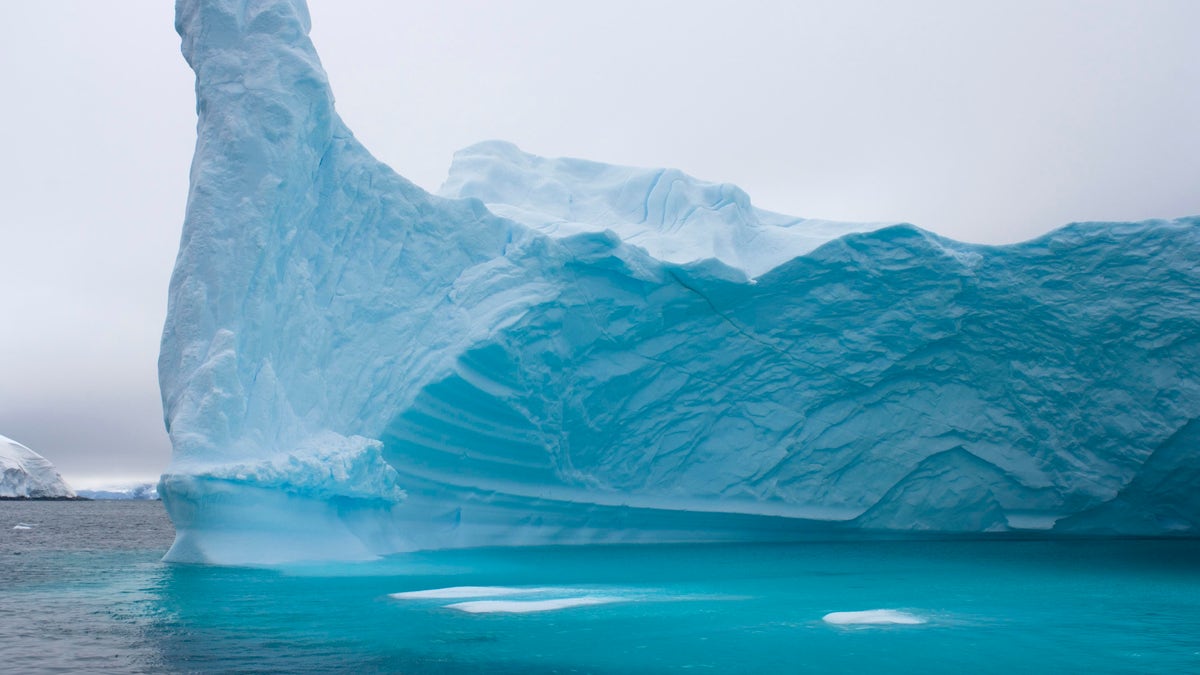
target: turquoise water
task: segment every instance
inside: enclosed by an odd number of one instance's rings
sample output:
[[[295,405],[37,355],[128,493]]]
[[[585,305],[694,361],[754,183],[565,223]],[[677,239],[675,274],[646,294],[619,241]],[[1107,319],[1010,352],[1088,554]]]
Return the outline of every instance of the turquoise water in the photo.
[[[170,528],[159,503],[0,503],[0,671],[23,672],[706,672],[1200,672],[1200,542],[1152,540],[1088,541],[888,541],[753,545],[554,548],[423,553],[364,564],[265,570],[162,565],[158,560],[170,542]],[[834,625],[822,620],[830,612],[891,609],[922,623],[907,625]],[[390,597],[399,593],[468,586],[493,587],[489,590],[438,592],[463,598]],[[533,609],[525,613],[467,611]],[[572,601],[594,603],[548,610]]]

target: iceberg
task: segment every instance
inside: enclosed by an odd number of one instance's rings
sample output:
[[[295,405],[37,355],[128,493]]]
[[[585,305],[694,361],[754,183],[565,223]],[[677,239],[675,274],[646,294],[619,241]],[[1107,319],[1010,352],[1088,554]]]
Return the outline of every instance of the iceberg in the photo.
[[[269,564],[318,559],[356,560],[410,550],[499,545],[772,540],[875,531],[1197,534],[1200,507],[1174,467],[1196,468],[1195,421],[1200,415],[1200,219],[1071,225],[1022,245],[986,246],[956,242],[903,223],[830,223],[756,209],[742,190],[673,171],[538,157],[497,141],[458,152],[441,195],[426,193],[371,156],[337,116],[329,83],[308,35],[310,22],[303,0],[179,0],[176,19],[185,58],[196,73],[198,125],[190,191],[158,365],[173,459],[158,488],[178,533],[167,560],[235,564]]]
[[[0,498],[33,499],[52,499],[75,498],[76,494],[47,459],[25,446],[7,437],[0,435]]]

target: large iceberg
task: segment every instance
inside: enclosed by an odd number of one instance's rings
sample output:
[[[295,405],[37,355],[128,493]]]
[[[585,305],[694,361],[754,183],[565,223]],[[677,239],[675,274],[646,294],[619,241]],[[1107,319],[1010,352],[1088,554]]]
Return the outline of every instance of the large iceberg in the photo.
[[[999,247],[963,244],[902,224],[844,224],[791,217],[756,209],[742,190],[679,173],[532,156],[501,142],[484,143],[458,153],[441,197],[428,194],[370,156],[338,118],[325,74],[308,37],[309,19],[303,0],[179,0],[176,17],[185,56],[197,75],[198,136],[188,204],[159,363],[165,415],[175,454],[159,490],[178,531],[170,560],[233,563],[359,558],[425,548],[560,543],[776,539],[871,530],[1198,533],[1200,503],[1175,470],[1197,473],[1196,421],[1200,413],[1200,219],[1072,225],[1028,243]]]
[[[27,447],[7,437],[0,435],[0,498],[33,499],[52,499],[75,498],[76,494],[60,475],[51,462]]]

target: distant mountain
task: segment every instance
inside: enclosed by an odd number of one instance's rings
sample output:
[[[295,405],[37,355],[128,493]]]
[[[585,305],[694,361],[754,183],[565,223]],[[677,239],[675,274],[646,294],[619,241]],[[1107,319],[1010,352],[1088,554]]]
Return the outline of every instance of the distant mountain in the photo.
[[[51,462],[25,446],[0,434],[0,498],[25,498],[36,499],[74,498],[78,495],[62,478]]]
[[[142,483],[133,485],[119,486],[111,486],[93,489],[82,489],[78,491],[78,496],[96,500],[159,500],[156,483]]]

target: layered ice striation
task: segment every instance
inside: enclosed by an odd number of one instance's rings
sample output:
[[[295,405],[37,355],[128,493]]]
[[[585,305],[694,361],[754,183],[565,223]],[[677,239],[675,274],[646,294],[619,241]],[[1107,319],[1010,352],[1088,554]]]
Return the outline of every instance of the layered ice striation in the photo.
[[[1148,534],[1198,532],[1194,474],[1200,389],[1200,219],[1073,225],[1028,243],[994,248],[953,242],[908,225],[830,223],[764,212],[736,187],[699,181],[679,172],[535,157],[505,143],[484,143],[458,153],[441,197],[426,193],[371,157],[337,117],[325,74],[309,40],[307,11],[301,0],[180,0],[177,12],[184,54],[197,74],[198,137],[188,205],[160,358],[160,380],[175,457],[159,489],[178,530],[170,560],[257,564],[321,558],[353,559],[422,548],[559,543],[784,539],[837,530],[973,532],[1031,529]]]
[[[62,478],[51,462],[27,447],[7,437],[0,435],[0,498],[60,499],[65,498],[73,498],[77,495]]]

